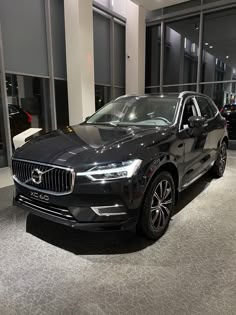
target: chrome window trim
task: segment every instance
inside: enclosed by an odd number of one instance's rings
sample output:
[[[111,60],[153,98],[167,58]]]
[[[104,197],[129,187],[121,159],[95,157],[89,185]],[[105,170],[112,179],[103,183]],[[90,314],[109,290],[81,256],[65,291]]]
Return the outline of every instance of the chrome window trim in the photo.
[[[36,187],[32,186],[30,186],[22,182],[13,174],[12,176],[14,181],[18,183],[20,185],[30,190],[45,193],[51,195],[57,196],[61,196],[70,194],[73,192],[75,183],[75,172],[73,168],[60,166],[53,164],[44,163],[30,160],[20,159],[16,158],[12,158],[12,161],[17,161],[29,163],[34,163],[39,165],[62,169],[67,171],[71,172],[72,176],[72,180],[71,189],[67,192],[59,193],[61,192],[55,192],[47,190],[40,189]]]
[[[195,95],[189,95],[188,97],[184,99],[182,97],[182,104],[183,104],[182,106],[181,113],[178,125],[178,128],[179,132],[185,129],[183,128],[181,128],[182,118],[183,120],[183,114],[186,103],[189,99],[193,99],[193,100],[195,107],[196,111],[199,117],[199,111],[198,104],[196,105]],[[180,94],[185,93],[187,92],[183,92]]]
[[[196,96],[194,96],[193,99],[197,112],[197,116],[201,117],[201,113],[199,105],[196,99]]]

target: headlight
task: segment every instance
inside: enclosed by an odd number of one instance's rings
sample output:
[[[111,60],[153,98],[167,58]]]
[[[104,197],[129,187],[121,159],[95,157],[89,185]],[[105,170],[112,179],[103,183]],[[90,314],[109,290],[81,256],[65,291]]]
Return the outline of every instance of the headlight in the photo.
[[[109,180],[119,179],[126,178],[131,178],[136,172],[140,166],[142,162],[142,160],[137,159],[135,160],[131,160],[123,162],[113,163],[104,165],[96,166],[85,172],[80,172],[75,175],[80,176],[85,176],[92,180],[92,181]]]

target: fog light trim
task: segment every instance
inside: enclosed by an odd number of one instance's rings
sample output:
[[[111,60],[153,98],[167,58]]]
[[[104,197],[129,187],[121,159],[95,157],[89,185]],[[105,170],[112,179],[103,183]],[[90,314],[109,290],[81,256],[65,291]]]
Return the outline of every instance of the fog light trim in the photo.
[[[128,213],[123,211],[119,212],[119,210],[118,212],[119,208],[123,208],[123,206],[118,204],[114,205],[108,206],[95,206],[90,208],[99,216],[112,216],[125,215]],[[117,209],[118,210],[114,212],[108,212],[110,211],[104,212],[105,209],[109,210],[110,209],[111,209],[112,207],[112,209],[117,208]],[[102,212],[100,211],[103,210]]]

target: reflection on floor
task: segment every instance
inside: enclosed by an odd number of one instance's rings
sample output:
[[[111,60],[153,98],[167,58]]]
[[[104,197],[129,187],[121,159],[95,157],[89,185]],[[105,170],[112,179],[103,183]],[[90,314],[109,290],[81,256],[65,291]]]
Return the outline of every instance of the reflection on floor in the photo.
[[[13,191],[11,187],[0,189],[0,271],[0,314],[130,314],[163,314],[174,315],[205,314],[219,315],[236,314],[236,240],[236,213],[235,208],[236,198],[235,194],[236,178],[236,151],[230,150],[227,169],[224,178],[213,181],[210,176],[206,175],[183,193],[166,235],[156,243],[146,241],[132,232],[120,233],[89,233],[72,230],[25,213],[11,205]]]
[[[12,177],[11,175],[11,171],[9,167],[5,167],[7,168],[0,168],[0,188],[1,188],[8,186],[13,185]]]

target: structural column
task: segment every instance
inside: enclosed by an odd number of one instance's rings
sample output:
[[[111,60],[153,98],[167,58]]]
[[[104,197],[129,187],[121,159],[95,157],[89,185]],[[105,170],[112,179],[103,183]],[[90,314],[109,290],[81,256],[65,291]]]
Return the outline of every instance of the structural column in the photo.
[[[146,26],[145,22],[146,14],[146,10],[141,6],[136,4],[131,1],[127,1],[126,6],[126,16],[127,20],[126,27],[126,94],[143,94],[145,87],[145,44]]]
[[[65,24],[66,52],[67,70],[68,95],[69,109],[69,121],[71,125],[81,122],[88,116],[92,114],[95,110],[94,79],[94,61],[93,38],[93,15],[92,0],[64,0]]]

